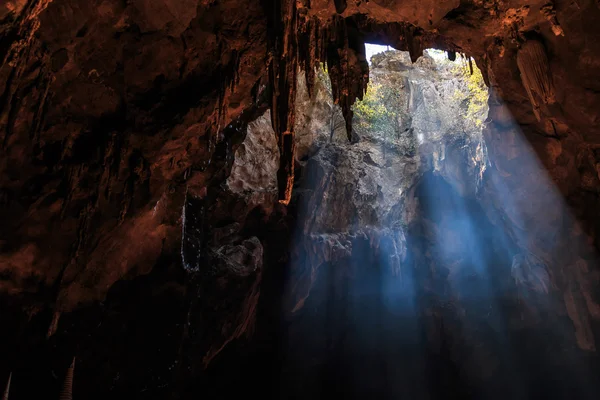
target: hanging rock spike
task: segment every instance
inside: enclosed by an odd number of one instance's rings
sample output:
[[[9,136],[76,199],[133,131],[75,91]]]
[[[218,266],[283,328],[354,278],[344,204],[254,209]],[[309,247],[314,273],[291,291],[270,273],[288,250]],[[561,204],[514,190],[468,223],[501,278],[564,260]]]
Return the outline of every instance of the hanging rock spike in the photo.
[[[412,64],[414,63],[422,56],[424,51],[421,36],[417,34],[417,28],[412,25],[405,25],[403,28],[403,34],[406,45],[409,52]]]
[[[293,132],[285,132],[281,137],[281,142],[280,146],[282,150],[280,168],[278,172],[279,198],[279,202],[285,205],[289,204],[291,198],[294,180],[294,165],[295,143]]]
[[[298,39],[300,26],[298,21],[301,17],[297,11],[297,5],[295,0],[285,0],[281,2],[275,0],[274,5],[280,7],[279,12],[275,11],[275,17],[272,22],[275,36],[275,41],[271,44],[273,55],[268,65],[270,86],[272,95],[271,100],[271,116],[273,129],[277,137],[280,154],[280,166],[278,172],[279,201],[284,204],[289,203],[294,180],[294,146],[286,145],[289,141],[294,141],[294,132],[295,110],[294,105],[296,90],[296,76],[299,65],[298,58]]]
[[[59,311],[55,311],[48,329],[46,337],[47,339],[53,336],[56,332],[58,325],[61,313]]]
[[[269,81],[271,92],[271,118],[273,129],[277,137],[280,154],[280,166],[278,172],[278,181],[279,201],[284,204],[289,203],[294,181],[294,138],[296,83],[297,74],[303,70],[306,78],[308,92],[311,96],[315,79],[315,69],[325,62],[331,82],[334,102],[340,106],[345,120],[348,139],[352,139],[352,106],[357,98],[362,99],[367,87],[368,79],[368,63],[365,56],[364,43],[349,38],[349,27],[344,17],[337,15],[324,23],[317,17],[309,15],[310,2],[306,0],[273,0],[266,5],[272,18],[269,50],[270,58],[268,63]],[[358,37],[357,32],[352,31],[353,37]],[[420,38],[416,39],[420,47]]]
[[[351,33],[345,19],[339,16],[334,18],[329,30],[329,44],[330,51],[327,51],[326,58],[328,68],[328,72],[331,82],[334,103],[340,105],[346,124],[346,128],[348,140],[351,141],[352,137],[352,119],[353,115],[352,106],[357,98],[362,100],[367,87],[369,76],[368,64],[365,53],[364,47],[364,43],[349,40]],[[336,51],[331,51],[332,47]]]
[[[10,384],[11,386],[12,371],[9,375],[5,390],[3,396],[2,400],[8,400],[9,398]]]
[[[74,375],[75,357],[74,357],[71,364],[66,373],[62,391],[60,392],[59,400],[72,400],[72,396],[73,382]]]
[[[544,45],[540,42],[536,40],[528,40],[523,45],[517,54],[517,65],[521,75],[522,82],[529,96],[533,109],[535,115],[538,121],[541,121],[540,108],[540,102],[543,104],[552,104],[556,102],[555,91],[549,68],[549,64]]]
[[[558,21],[556,13],[555,5],[553,1],[551,1],[544,5],[540,8],[540,12],[546,19],[550,23],[553,33],[557,36],[564,36],[564,32]],[[579,8],[578,4],[575,2],[576,6]]]

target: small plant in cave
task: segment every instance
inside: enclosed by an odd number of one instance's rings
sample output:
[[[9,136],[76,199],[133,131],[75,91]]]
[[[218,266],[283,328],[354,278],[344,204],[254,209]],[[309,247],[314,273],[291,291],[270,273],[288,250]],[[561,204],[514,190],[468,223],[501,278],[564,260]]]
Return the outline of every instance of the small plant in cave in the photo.
[[[410,128],[410,121],[404,121],[409,116],[401,112],[401,103],[400,96],[404,86],[400,81],[393,85],[384,85],[376,83],[370,84],[368,89],[362,101],[358,101],[353,105],[355,126],[361,133],[371,136],[381,136],[388,142],[395,145],[399,145],[405,149],[404,153],[409,154],[414,153],[415,145],[412,131]]]
[[[369,129],[382,130],[393,127],[398,114],[391,105],[390,99],[393,103],[395,89],[384,88],[379,84],[371,84],[362,101],[357,101],[355,105],[354,110],[359,126],[365,129]]]
[[[467,92],[456,90],[452,98],[465,105],[462,115],[467,123],[478,128],[482,126],[487,112],[488,91],[481,72],[478,68],[473,68],[472,72],[466,63],[457,63],[452,69],[452,73],[466,81],[468,90]]]

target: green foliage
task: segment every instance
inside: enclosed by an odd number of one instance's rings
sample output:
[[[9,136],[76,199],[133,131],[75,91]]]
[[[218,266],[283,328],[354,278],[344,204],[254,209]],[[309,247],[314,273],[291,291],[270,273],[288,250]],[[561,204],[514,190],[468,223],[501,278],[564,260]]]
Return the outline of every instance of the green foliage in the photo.
[[[400,115],[398,111],[399,107],[399,90],[395,87],[385,87],[379,84],[370,84],[366,93],[362,101],[357,101],[354,106],[355,119],[360,127],[366,130],[370,130],[383,133],[389,135],[394,133],[398,133]]]
[[[466,105],[464,115],[463,115],[468,123],[472,124],[476,127],[481,127],[484,119],[487,108],[488,96],[488,91],[481,72],[475,65],[471,75],[469,65],[457,63],[453,68],[452,72],[461,77],[467,82],[467,92],[463,92],[456,90],[453,96],[453,99]]]
[[[381,137],[390,145],[397,146],[406,154],[414,154],[416,147],[416,142],[412,130],[402,128],[410,125],[407,120],[408,116],[402,112],[401,99],[402,93],[404,86],[399,82],[389,82],[389,85],[384,85],[371,83],[362,101],[356,101],[353,107],[354,115],[353,123],[360,133],[373,137]]]
[[[384,103],[385,96],[381,89],[381,85],[371,84],[362,101],[357,101],[354,108],[354,111],[359,122],[364,128],[385,122],[394,115],[393,111],[388,109]]]

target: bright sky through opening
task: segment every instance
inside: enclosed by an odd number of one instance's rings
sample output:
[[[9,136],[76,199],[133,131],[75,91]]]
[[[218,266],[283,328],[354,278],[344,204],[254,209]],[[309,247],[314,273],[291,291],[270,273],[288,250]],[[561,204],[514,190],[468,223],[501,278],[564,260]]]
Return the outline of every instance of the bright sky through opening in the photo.
[[[394,50],[394,48],[390,46],[383,45],[379,45],[366,43],[365,48],[366,57],[370,65],[372,55],[384,52],[388,50]],[[426,52],[433,58],[437,61],[445,60],[447,57],[446,52],[441,50],[431,49],[427,49]]]

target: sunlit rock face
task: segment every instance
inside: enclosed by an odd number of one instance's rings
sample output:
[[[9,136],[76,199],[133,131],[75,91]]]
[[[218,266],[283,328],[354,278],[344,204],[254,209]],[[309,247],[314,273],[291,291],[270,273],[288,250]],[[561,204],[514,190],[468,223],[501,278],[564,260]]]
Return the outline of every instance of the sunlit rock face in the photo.
[[[596,262],[586,245],[574,237],[571,250],[548,240],[570,237],[557,222],[543,221],[555,215],[568,221],[567,212],[533,153],[523,142],[518,145],[520,162],[510,166],[526,175],[520,183],[489,168],[507,161],[496,153],[490,161],[482,134],[496,128],[491,124],[475,124],[467,118],[463,101],[454,91],[468,92],[467,77],[452,70],[452,64],[435,62],[427,56],[413,66],[407,55],[391,51],[373,58],[371,85],[401,85],[403,90],[395,97],[399,130],[361,129],[355,116],[358,137],[352,144],[334,137],[317,141],[310,157],[305,161],[297,194],[300,212],[286,295],[289,328],[283,377],[285,387],[304,399],[341,393],[347,398],[382,397],[442,398],[451,392],[450,398],[527,398],[532,393],[568,397],[574,383],[579,397],[590,398],[596,391],[593,375],[585,368],[587,357],[578,350],[595,350],[590,319],[598,306],[584,285],[574,298],[573,286],[561,287],[558,265],[573,263],[582,255],[587,261],[579,261],[582,283],[586,265]],[[589,312],[579,313],[586,298]],[[303,140],[304,130],[297,129],[298,140]],[[551,351],[556,347],[563,349],[559,357]],[[486,120],[487,107],[479,117]]]
[[[234,153],[234,160],[230,174],[226,184],[231,192],[247,197],[249,210],[255,205],[269,204],[274,202],[273,196],[276,196],[277,186],[277,179],[276,174],[279,164],[279,153],[276,138],[271,126],[270,112],[266,111],[263,115],[248,125],[245,139]]]
[[[390,107],[399,111],[397,125],[361,129],[355,114],[358,138],[349,144],[341,135],[316,139],[312,153],[304,163],[296,200],[300,211],[285,304],[290,324],[283,378],[286,386],[301,398],[315,398],[341,392],[346,398],[411,396],[418,399],[438,395],[439,379],[450,379],[457,394],[463,391],[451,359],[482,344],[454,343],[451,350],[443,347],[449,333],[457,328],[453,321],[464,321],[465,307],[443,287],[461,284],[472,268],[467,255],[472,244],[454,223],[459,205],[478,209],[483,221],[474,234],[484,235],[490,226],[475,198],[487,162],[482,147],[482,126],[464,124],[460,100],[452,96],[455,90],[466,90],[466,79],[451,72],[451,65],[437,64],[428,56],[413,66],[408,55],[400,52],[388,52],[373,59],[372,85],[399,85],[401,89]],[[450,251],[443,260],[435,256],[436,246],[442,240]],[[472,360],[467,380],[479,375],[476,365],[488,360]],[[314,132],[296,129],[298,141]],[[446,331],[438,331],[442,317],[446,324]],[[438,193],[431,194],[427,189],[440,186]],[[430,371],[438,361],[441,372]],[[454,275],[449,277],[448,265],[452,265]],[[462,369],[468,364],[461,360]]]
[[[581,206],[596,195],[591,193],[584,194],[575,187],[598,179],[591,171],[594,163],[591,149],[577,145],[569,138],[558,136],[536,136],[526,143],[520,130],[513,124],[492,123],[486,130],[486,141],[491,163],[482,193],[482,202],[487,207],[497,211],[489,216],[495,226],[511,227],[508,231],[518,250],[513,259],[511,273],[522,298],[535,297],[534,305],[530,304],[524,313],[522,326],[536,330],[539,322],[556,321],[554,329],[562,335],[574,337],[577,348],[587,352],[595,352],[597,346],[593,327],[598,314],[598,298],[594,290],[590,290],[590,284],[597,281],[597,271],[598,259],[592,237],[585,234],[582,227],[591,222],[588,218],[578,221],[577,214],[582,215],[582,208],[575,212],[566,203]],[[502,106],[491,101],[491,112],[495,115],[504,113]],[[539,158],[532,156],[542,147],[545,155]],[[559,328],[563,319],[566,326]]]
[[[435,52],[435,60],[428,52],[415,63],[411,63],[408,53],[395,51],[374,55],[371,66],[373,84],[396,89],[394,106],[397,110],[399,122],[398,132],[387,132],[383,137],[390,143],[412,140],[411,145],[416,147],[421,172],[433,169],[435,173],[444,176],[445,180],[463,195],[475,195],[481,182],[481,178],[487,163],[486,147],[482,137],[482,132],[488,112],[487,102],[488,94],[479,71],[470,72],[467,59],[459,59],[451,63],[441,52]],[[377,136],[382,133],[368,132]]]
[[[464,196],[475,196],[486,164],[482,134],[483,125],[469,124],[464,117],[461,103],[464,99],[455,93],[468,93],[466,76],[455,71],[462,65],[443,62],[436,63],[430,56],[422,57],[414,66],[406,52],[390,51],[373,57],[371,83],[375,87],[396,87],[400,90],[385,105],[394,114],[391,124],[376,124],[372,128],[356,114],[354,122],[357,130],[355,143],[350,143],[336,131],[332,137],[327,130],[334,115],[322,115],[318,129],[312,124],[297,127],[297,140],[302,143],[314,138],[307,154],[313,154],[303,163],[302,182],[298,188],[300,219],[298,247],[306,246],[309,259],[298,264],[302,278],[312,280],[321,263],[352,257],[352,239],[362,238],[372,243],[373,248],[392,246],[391,254],[386,254],[390,249],[382,249],[382,257],[388,257],[395,275],[400,273],[400,266],[406,258],[405,231],[416,217],[415,186],[426,172],[439,176]],[[312,284],[304,282],[298,292],[293,294],[298,302],[303,302]],[[321,109],[335,106],[330,101],[321,105]],[[378,103],[372,107],[376,113],[383,104]],[[312,269],[313,273],[307,274],[303,269]],[[292,308],[298,308],[302,304],[296,303]],[[378,91],[371,96],[381,96]]]

